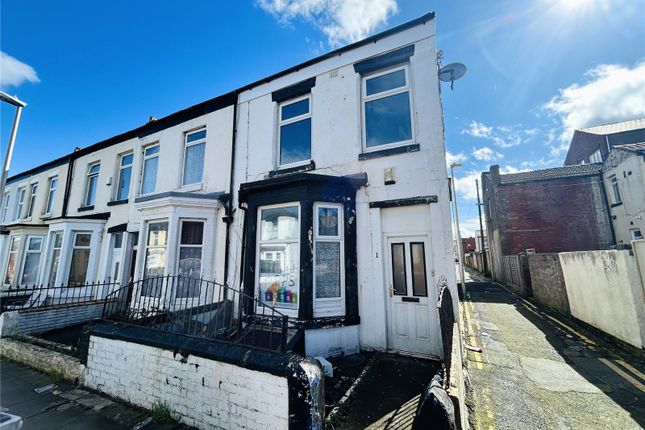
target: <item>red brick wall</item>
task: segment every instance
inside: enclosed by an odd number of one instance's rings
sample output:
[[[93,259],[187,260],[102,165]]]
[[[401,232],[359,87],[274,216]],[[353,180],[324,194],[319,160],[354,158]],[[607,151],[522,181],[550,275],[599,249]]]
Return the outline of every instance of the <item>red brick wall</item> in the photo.
[[[595,208],[591,181],[598,181],[597,177],[555,179],[553,180],[499,185],[497,192],[498,211],[502,251],[504,255],[514,255],[534,247],[536,252],[543,253],[599,249],[607,239],[600,237],[597,211],[606,210],[602,208]]]

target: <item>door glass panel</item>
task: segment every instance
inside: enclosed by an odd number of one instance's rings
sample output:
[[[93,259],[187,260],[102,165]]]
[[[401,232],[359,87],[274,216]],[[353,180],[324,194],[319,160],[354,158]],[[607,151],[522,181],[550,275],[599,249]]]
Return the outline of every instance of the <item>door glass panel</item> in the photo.
[[[412,270],[413,296],[427,297],[427,283],[425,259],[424,243],[420,242],[412,242],[410,246]]]
[[[393,282],[394,294],[399,295],[407,295],[407,287],[405,261],[405,249],[403,243],[394,243],[391,245],[392,261],[392,266]]]

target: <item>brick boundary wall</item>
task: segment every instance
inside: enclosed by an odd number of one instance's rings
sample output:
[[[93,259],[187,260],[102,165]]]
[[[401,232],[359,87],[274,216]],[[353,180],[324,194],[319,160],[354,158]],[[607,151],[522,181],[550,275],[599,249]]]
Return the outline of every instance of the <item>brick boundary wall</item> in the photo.
[[[324,409],[324,394],[322,370],[317,362],[299,356],[282,354],[214,341],[187,337],[124,324],[100,322],[93,325],[85,334],[89,339],[86,350],[81,350],[81,361],[86,364],[85,385],[135,405],[148,408],[161,404],[165,405],[180,422],[201,429],[257,429],[320,428],[316,424],[324,419],[323,412],[317,417],[316,410]]]
[[[104,302],[102,301],[94,301],[92,302],[80,303],[60,305],[43,308],[35,308],[19,310],[7,311],[0,315],[0,337],[19,335],[34,334],[87,322],[101,318]]]

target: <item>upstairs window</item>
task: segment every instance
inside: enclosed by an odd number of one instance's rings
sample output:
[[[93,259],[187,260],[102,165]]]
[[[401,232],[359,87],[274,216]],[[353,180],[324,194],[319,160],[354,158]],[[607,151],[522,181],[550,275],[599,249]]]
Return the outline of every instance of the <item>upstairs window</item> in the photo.
[[[620,191],[619,186],[616,175],[612,175],[611,177],[610,175],[610,183],[612,191],[613,197],[613,204],[621,204],[622,200]]]
[[[364,144],[366,149],[389,145],[401,144],[412,141],[412,128],[409,71],[407,65],[395,69],[364,77],[362,87],[364,131]]]
[[[38,280],[38,270],[42,251],[43,237],[37,236],[32,237],[28,237],[24,253],[22,274],[20,278],[20,286],[28,286],[35,285]]]
[[[51,177],[49,180],[49,188],[46,205],[45,214],[51,214],[53,210],[58,182],[58,177]]]
[[[18,190],[18,194],[16,208],[14,216],[14,220],[17,220],[21,218],[23,210],[26,191],[27,190],[23,187]]]
[[[11,238],[8,257],[3,283],[10,286],[13,282],[15,275],[15,271],[17,260],[18,253],[20,246],[21,241],[21,237],[15,236]]]
[[[27,211],[26,218],[31,218],[32,216],[37,196],[38,184],[36,183],[30,185],[30,194]]]
[[[95,202],[96,192],[98,185],[98,180],[100,168],[100,163],[94,163],[89,166],[87,175],[85,199],[84,206],[93,206]]]
[[[184,164],[182,184],[183,186],[200,183],[202,181],[206,140],[206,129],[205,129],[185,134],[185,145]]]
[[[141,188],[140,193],[143,195],[155,192],[156,184],[159,153],[159,145],[152,145],[144,148],[142,172]]]
[[[286,165],[300,162],[310,160],[311,156],[311,96],[308,95],[303,98],[282,103],[279,108],[279,165]]]
[[[120,160],[120,166],[119,171],[117,188],[116,195],[116,200],[124,200],[128,198],[130,186],[132,168],[133,158],[133,153],[121,155]]]
[[[2,206],[2,214],[1,221],[2,223],[6,222],[9,207],[10,193],[6,192],[4,195]]]

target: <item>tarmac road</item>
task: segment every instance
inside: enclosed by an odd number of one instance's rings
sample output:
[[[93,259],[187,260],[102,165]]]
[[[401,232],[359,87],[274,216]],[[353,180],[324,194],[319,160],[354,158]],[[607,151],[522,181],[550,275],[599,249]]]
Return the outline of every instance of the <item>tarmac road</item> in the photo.
[[[461,304],[466,334],[464,341],[469,345],[483,348],[481,353],[468,350],[466,359],[470,385],[467,403],[471,409],[470,418],[474,428],[483,430],[506,429],[641,429],[645,424],[645,362],[599,337],[582,330],[561,316],[546,312],[475,273],[469,272],[467,282],[467,299]]]

